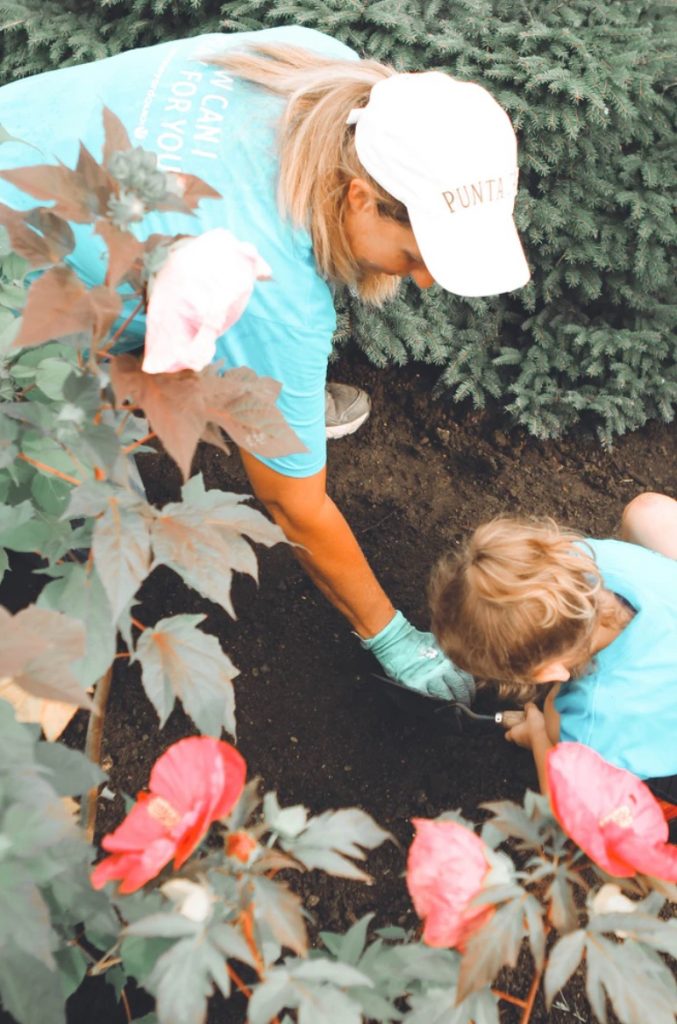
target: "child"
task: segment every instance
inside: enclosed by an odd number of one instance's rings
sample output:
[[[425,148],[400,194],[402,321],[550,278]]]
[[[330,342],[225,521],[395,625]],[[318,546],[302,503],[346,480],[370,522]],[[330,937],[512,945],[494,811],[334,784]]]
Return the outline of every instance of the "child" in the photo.
[[[620,540],[589,540],[561,528],[553,521],[537,522],[501,517],[479,527],[458,554],[442,561],[434,571],[430,586],[433,629],[444,652],[460,667],[480,679],[496,682],[502,696],[512,695],[523,699],[540,686],[554,683],[542,711],[528,702],[523,720],[509,729],[505,738],[533,751],[541,787],[545,791],[545,753],[558,740],[573,740],[589,745],[609,761],[655,783],[659,796],[670,790],[668,777],[677,774],[677,502],[663,494],[641,494],[624,509]]]

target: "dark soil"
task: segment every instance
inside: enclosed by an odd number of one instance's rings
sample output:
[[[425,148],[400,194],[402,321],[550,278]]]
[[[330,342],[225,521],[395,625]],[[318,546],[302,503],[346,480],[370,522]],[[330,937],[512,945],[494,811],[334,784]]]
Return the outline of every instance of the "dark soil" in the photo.
[[[237,621],[190,591],[169,571],[156,571],[144,587],[137,618],[150,623],[170,614],[205,612],[204,628],[216,635],[241,672],[236,681],[238,745],[248,763],[250,776],[261,776],[263,788],[276,790],[282,804],[302,803],[314,812],[358,804],[393,834],[400,845],[387,844],[369,857],[373,886],[342,882],[313,871],[297,884],[321,929],[342,931],[367,911],[376,911],[376,924],[416,924],[402,877],[413,816],[433,817],[453,807],[478,821],[481,802],[504,797],[521,801],[525,788],[537,786],[529,754],[510,746],[493,726],[462,735],[454,734],[452,716],[421,698],[392,699],[392,690],[371,676],[380,666],[363,650],[345,622],[308,582],[289,549],[259,550],[260,585],[238,578],[234,590]],[[502,511],[548,515],[595,537],[614,534],[624,504],[643,489],[675,494],[677,455],[674,427],[652,424],[619,440],[611,452],[590,437],[576,436],[561,442],[539,442],[484,415],[447,407],[430,399],[434,373],[428,368],[376,371],[357,354],[332,366],[332,377],[362,384],[372,393],[373,415],[357,435],[329,444],[329,488],[394,603],[422,628],[427,624],[425,589],[430,565],[475,525]],[[196,730],[178,709],[161,732],[140,683],[138,668],[118,661],[103,740],[113,790],[133,793],[145,786],[153,760],[172,742]],[[207,486],[237,491],[249,490],[238,459],[204,447],[197,458]],[[158,505],[177,498],[181,481],[175,468],[165,456],[146,456],[141,463],[151,497]],[[71,1001],[70,1024],[117,1024],[125,1016],[88,989]],[[533,1021],[565,1024],[592,1019],[580,990],[549,1014],[538,1004]],[[213,1001],[209,1024],[242,1024],[243,1003]],[[99,825],[107,830],[120,820],[121,806],[101,800]],[[510,982],[513,994],[525,996],[530,978],[522,971]],[[517,1021],[516,1009],[505,1006],[503,1021]],[[76,743],[82,727],[76,723],[69,738]]]

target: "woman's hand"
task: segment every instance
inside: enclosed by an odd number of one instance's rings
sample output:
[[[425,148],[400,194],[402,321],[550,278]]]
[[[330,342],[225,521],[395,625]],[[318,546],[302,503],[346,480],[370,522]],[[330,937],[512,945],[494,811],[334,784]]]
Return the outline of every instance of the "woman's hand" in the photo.
[[[546,736],[545,718],[540,709],[534,703],[526,703],[522,721],[509,727],[506,733],[506,740],[526,749],[533,750],[535,741],[542,736]],[[505,724],[510,725],[509,721]]]

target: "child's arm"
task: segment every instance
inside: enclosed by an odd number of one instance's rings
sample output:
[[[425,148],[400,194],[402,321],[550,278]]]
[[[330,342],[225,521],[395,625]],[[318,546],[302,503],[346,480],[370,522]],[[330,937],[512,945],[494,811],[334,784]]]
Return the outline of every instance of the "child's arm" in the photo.
[[[548,794],[546,770],[546,753],[554,744],[550,737],[546,721],[546,716],[532,703],[528,703],[525,707],[525,717],[524,721],[510,729],[506,734],[507,740],[532,751],[538,775],[540,789],[543,793]],[[552,711],[557,717],[557,732],[559,732],[559,717],[552,706]]]

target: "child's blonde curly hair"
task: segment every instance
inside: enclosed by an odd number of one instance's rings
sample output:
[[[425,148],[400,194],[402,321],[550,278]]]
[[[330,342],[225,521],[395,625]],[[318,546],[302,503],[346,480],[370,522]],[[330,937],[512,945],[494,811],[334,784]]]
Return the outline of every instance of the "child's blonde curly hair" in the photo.
[[[501,516],[477,528],[458,553],[442,559],[434,569],[429,587],[433,631],[446,654],[460,667],[481,680],[497,683],[501,695],[526,699],[533,694],[533,674],[543,663],[564,656],[574,664],[584,664],[591,655],[591,638],[599,617],[599,595],[603,585],[599,570],[582,536],[559,527],[553,520],[535,521]]]

